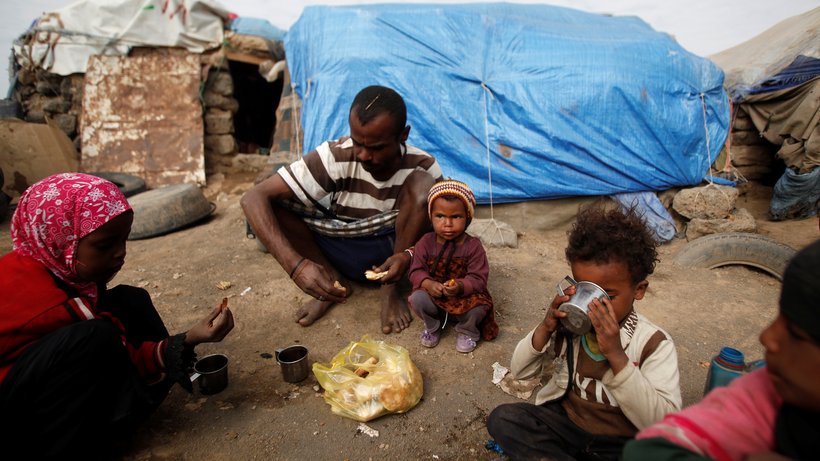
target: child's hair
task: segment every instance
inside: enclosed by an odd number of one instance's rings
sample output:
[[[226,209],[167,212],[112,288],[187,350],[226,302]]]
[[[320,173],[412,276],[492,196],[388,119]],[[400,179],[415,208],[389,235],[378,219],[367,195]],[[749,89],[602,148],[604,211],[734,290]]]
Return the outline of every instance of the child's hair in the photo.
[[[630,273],[631,281],[635,284],[643,280],[654,271],[657,260],[657,242],[633,207],[625,211],[619,209],[606,210],[600,206],[592,206],[579,212],[575,223],[568,233],[568,244],[565,253],[568,262],[581,261],[590,261],[601,263],[624,261]]]
[[[817,300],[820,299],[820,240],[817,240],[798,252],[789,262],[784,272],[780,300],[780,308],[785,317],[805,330],[816,342],[820,344],[820,318]]]

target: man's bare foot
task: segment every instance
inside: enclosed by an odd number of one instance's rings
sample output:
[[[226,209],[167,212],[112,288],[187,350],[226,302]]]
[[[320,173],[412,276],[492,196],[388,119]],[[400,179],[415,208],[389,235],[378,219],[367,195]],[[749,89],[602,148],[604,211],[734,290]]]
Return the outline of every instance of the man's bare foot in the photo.
[[[400,297],[395,283],[382,286],[383,300],[381,315],[382,330],[384,334],[388,334],[392,332],[398,333],[407,328],[412,320],[412,316],[408,308],[406,301]]]
[[[296,322],[303,326],[308,326],[312,324],[317,320],[323,316],[326,312],[334,303],[333,301],[320,301],[316,299],[311,299],[297,310],[295,316]],[[344,297],[347,298],[353,293],[353,289],[349,282],[345,282],[344,285],[337,281],[336,280],[334,287],[344,290]]]
[[[323,316],[326,312],[334,303],[331,301],[320,301],[315,299],[314,298],[300,307],[295,314],[296,322],[305,327],[310,325]]]

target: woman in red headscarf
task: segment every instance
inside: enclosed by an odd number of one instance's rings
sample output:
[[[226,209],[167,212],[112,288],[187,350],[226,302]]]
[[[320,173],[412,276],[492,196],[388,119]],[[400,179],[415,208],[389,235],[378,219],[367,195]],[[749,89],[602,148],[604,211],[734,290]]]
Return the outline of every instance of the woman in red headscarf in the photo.
[[[194,348],[199,343],[220,341],[234,328],[231,310],[217,308],[186,332],[170,337],[146,290],[122,285],[109,289],[105,286],[123,266],[127,241],[134,215],[125,197],[113,183],[94,176],[77,173],[52,175],[30,187],[21,197],[11,223],[13,250],[0,259],[0,436],[3,457],[34,459],[78,457],[95,459],[104,456],[110,444],[127,435],[160,404],[175,381],[191,389],[188,373],[195,359]]]

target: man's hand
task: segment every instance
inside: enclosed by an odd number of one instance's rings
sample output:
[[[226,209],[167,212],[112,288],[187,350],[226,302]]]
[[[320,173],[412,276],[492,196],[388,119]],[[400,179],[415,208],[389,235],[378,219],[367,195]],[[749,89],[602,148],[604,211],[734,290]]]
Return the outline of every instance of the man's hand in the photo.
[[[398,282],[407,271],[411,262],[411,256],[406,252],[402,252],[400,253],[396,253],[387,258],[383,264],[373,269],[377,272],[387,272],[389,274],[380,279],[382,284],[386,284]]]
[[[322,266],[308,259],[306,259],[293,275],[293,280],[300,289],[306,293],[321,301],[331,301],[335,303],[344,303],[348,294],[347,290],[335,286],[336,281],[334,275]]]
[[[195,346],[204,342],[219,342],[234,328],[234,321],[232,313],[228,307],[217,306],[205,317],[198,322],[186,332],[185,340],[185,344]]]
[[[600,352],[605,356],[610,365],[614,374],[616,374],[626,366],[629,360],[623,349],[620,338],[620,326],[615,316],[611,303],[608,299],[604,298],[603,300],[594,299],[589,305],[589,317],[595,332]]]

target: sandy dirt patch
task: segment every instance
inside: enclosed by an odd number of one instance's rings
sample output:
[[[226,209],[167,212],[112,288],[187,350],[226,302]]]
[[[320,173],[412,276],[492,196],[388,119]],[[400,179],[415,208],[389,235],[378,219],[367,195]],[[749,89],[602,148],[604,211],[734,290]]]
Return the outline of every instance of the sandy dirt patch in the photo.
[[[189,395],[178,386],[138,434],[122,458],[126,460],[319,459],[496,459],[498,455],[483,448],[489,436],[484,425],[487,414],[500,403],[518,401],[491,383],[494,361],[507,366],[515,344],[542,319],[557,281],[570,272],[563,256],[567,228],[544,231],[521,230],[518,249],[487,249],[491,268],[489,287],[495,301],[501,333],[495,341],[480,344],[470,355],[456,352],[454,331],[445,331],[438,347],[428,350],[418,344],[422,323],[417,319],[401,334],[383,335],[380,330],[377,289],[359,284],[348,304],[337,306],[311,327],[303,328],[294,322],[293,312],[307,299],[269,255],[260,252],[255,241],[246,238],[239,198],[252,184],[252,176],[236,174],[206,188],[206,195],[218,206],[214,215],[204,223],[160,237],[130,242],[125,267],[113,282],[148,288],[171,333],[185,330],[227,295],[237,326],[223,343],[198,346],[200,356],[218,351],[230,356],[229,387],[214,396]],[[710,270],[679,267],[670,260],[686,242],[680,238],[660,248],[660,261],[645,297],[635,308],[669,332],[677,344],[685,404],[696,402],[702,394],[708,360],[725,344],[744,350],[749,360],[763,357],[757,334],[774,318],[781,283],[767,274],[741,266]],[[424,377],[424,397],[417,407],[405,414],[384,416],[367,424],[380,432],[378,438],[357,433],[358,422],[333,415],[322,397],[313,374],[297,386],[284,382],[273,354],[275,349],[297,343],[309,347],[311,361],[327,361],[350,341],[367,335],[406,347]],[[771,189],[755,185],[739,198],[737,206],[748,208],[758,221],[760,233],[800,249],[818,237],[818,219],[775,223],[764,220]],[[11,250],[8,219],[0,227],[0,253]]]

